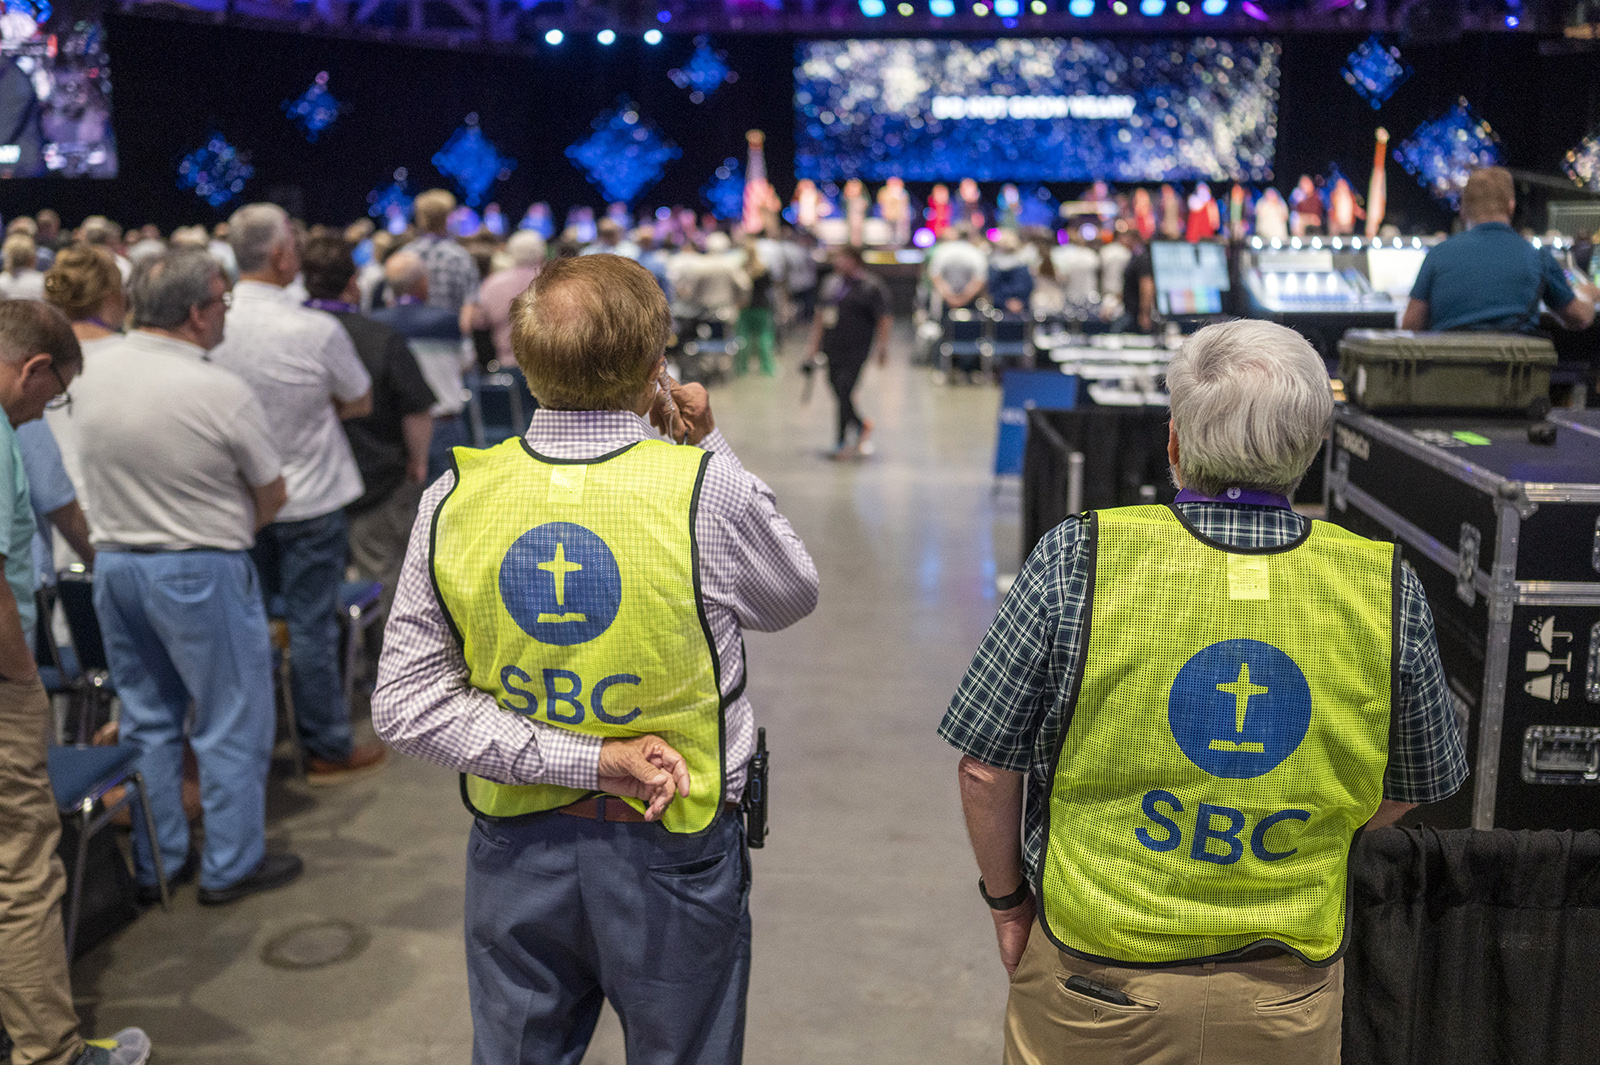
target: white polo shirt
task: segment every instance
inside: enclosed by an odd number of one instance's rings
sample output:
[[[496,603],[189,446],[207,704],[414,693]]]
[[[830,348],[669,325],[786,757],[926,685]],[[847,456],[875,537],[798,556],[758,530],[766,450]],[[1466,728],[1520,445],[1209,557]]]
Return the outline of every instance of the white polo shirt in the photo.
[[[298,306],[280,287],[244,279],[234,287],[223,343],[210,353],[210,362],[239,376],[253,388],[264,409],[272,437],[282,456],[289,500],[275,521],[307,520],[336,511],[363,494],[363,483],[333,405],[334,398],[348,403],[370,392],[372,382],[346,331],[331,314]]]
[[[93,543],[177,550],[196,548],[245,550],[254,542],[255,512],[251,488],[269,484],[280,475],[281,466],[261,404],[249,386],[235,375],[205,362],[201,347],[145,331],[139,331],[97,347],[93,370],[72,384],[72,413],[82,465],[82,490]]]

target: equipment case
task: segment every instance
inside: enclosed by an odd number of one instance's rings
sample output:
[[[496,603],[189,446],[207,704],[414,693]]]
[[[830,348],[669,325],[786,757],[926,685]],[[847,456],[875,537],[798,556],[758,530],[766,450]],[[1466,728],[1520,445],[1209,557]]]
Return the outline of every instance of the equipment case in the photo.
[[[1526,411],[1534,399],[1548,396],[1552,369],[1558,358],[1550,340],[1529,335],[1482,332],[1416,333],[1408,331],[1352,330],[1339,343],[1340,377],[1353,401],[1365,410],[1479,410]]]
[[[1414,819],[1442,827],[1562,829],[1600,828],[1600,433],[1560,422],[1553,445],[1530,443],[1527,420],[1436,416],[1381,419],[1343,406],[1336,414],[1326,470],[1327,519],[1358,533],[1395,542],[1422,582],[1435,620],[1444,670],[1462,723],[1471,775],[1456,797],[1419,810]]]

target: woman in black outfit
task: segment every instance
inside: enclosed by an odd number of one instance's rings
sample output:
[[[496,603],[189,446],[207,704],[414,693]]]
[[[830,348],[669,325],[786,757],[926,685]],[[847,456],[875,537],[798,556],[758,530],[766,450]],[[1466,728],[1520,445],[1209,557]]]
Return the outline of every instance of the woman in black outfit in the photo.
[[[872,423],[858,416],[851,396],[867,360],[875,355],[881,367],[886,364],[888,338],[892,327],[888,291],[880,280],[866,272],[859,248],[841,247],[833,252],[834,273],[824,285],[818,312],[812,326],[807,351],[807,360],[814,360],[819,351],[826,353],[830,383],[838,402],[838,439],[831,457],[840,460],[870,455]]]

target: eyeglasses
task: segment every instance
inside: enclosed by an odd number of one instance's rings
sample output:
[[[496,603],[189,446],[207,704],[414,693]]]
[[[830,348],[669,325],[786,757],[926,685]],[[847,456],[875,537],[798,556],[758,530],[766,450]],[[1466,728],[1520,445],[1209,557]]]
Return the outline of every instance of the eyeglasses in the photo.
[[[51,372],[56,378],[62,391],[47,402],[45,406],[45,410],[71,409],[71,398],[68,388],[68,384],[53,361],[48,364]]]
[[[226,290],[217,297],[208,300],[201,304],[197,305],[198,309],[204,310],[216,303],[220,302],[225,310],[231,309],[233,302],[233,294],[231,290]]]

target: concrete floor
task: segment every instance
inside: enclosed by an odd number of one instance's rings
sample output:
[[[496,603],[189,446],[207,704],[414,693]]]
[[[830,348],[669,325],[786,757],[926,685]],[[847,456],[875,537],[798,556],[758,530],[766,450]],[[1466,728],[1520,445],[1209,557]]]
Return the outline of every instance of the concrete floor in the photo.
[[[998,398],[995,389],[935,387],[926,369],[907,366],[902,342],[888,370],[869,370],[858,396],[878,425],[879,455],[860,465],[826,462],[834,408],[824,382],[805,404],[791,354],[778,380],[749,376],[713,392],[717,421],[748,467],[767,481],[816,560],[823,579],[821,605],[812,617],[783,634],[749,634],[750,695],[772,750],[772,836],[755,858],[753,967],[746,1058],[754,1064],[974,1065],[998,1060],[1005,985],[962,826],[953,772],[956,756],[933,731],[997,604],[994,575],[1017,568],[1016,486],[996,495],[990,471]],[[469,821],[459,802],[454,774],[398,757],[378,775],[332,789],[274,780],[268,837],[305,857],[307,875],[287,889],[218,909],[198,907],[192,886],[180,890],[171,913],[152,911],[75,966],[75,992],[87,1029],[97,1034],[137,1023],[153,1036],[157,1065],[428,1065],[466,1062],[471,1044],[461,931],[463,861]],[[350,921],[366,944],[351,959],[306,971],[273,967],[261,957],[273,940],[310,922]],[[608,1010],[585,1063],[623,1065],[620,1031]]]

